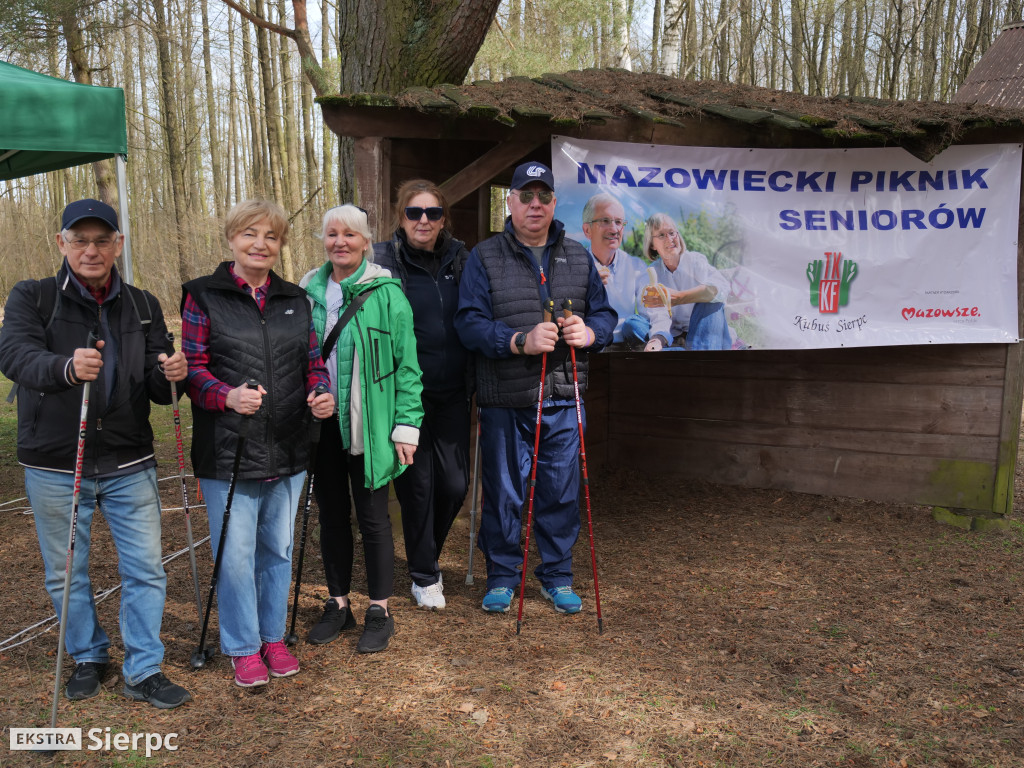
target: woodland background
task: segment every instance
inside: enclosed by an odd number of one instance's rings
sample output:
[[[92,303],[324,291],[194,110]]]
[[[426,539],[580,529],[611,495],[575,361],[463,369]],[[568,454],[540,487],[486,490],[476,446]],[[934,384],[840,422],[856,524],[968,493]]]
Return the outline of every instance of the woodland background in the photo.
[[[181,281],[209,271],[225,254],[220,221],[232,202],[254,196],[276,198],[292,216],[293,234],[279,271],[294,279],[324,256],[316,236],[324,209],[358,197],[351,178],[352,142],[325,131],[314,97],[321,94],[358,91],[395,92],[405,87],[612,66],[696,79],[735,82],[825,96],[843,94],[893,99],[948,100],[1005,24],[1020,19],[1022,0],[669,0],[310,0],[0,0],[0,59],[56,77],[125,89],[128,123],[128,186],[136,282],[155,293],[172,316],[176,311]],[[61,260],[52,241],[64,203],[85,195],[116,201],[111,161],[0,183],[0,228],[6,243],[0,254],[0,302],[17,280],[53,273]]]

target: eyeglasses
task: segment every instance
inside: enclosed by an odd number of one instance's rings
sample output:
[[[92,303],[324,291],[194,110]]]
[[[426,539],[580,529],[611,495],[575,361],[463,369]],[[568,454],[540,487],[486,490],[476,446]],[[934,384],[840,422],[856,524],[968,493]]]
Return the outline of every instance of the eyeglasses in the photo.
[[[429,221],[435,222],[440,220],[443,216],[443,207],[437,206],[428,207],[408,206],[404,211],[407,219],[413,221],[419,221],[425,215]]]
[[[554,197],[554,193],[550,190],[543,190],[539,191],[529,190],[518,190],[518,198],[520,202],[525,205],[529,205],[533,200],[535,195],[542,205],[547,205],[551,203]]]
[[[110,237],[101,237],[90,240],[85,238],[64,236],[64,242],[75,251],[84,251],[91,245],[95,245],[98,251],[105,252],[113,248],[116,242],[116,238]]]
[[[606,228],[613,228],[617,229],[625,227],[626,222],[625,220],[616,218],[614,219],[605,217],[591,220],[589,223],[599,225]]]
[[[680,237],[679,233],[675,230],[667,232],[653,235],[652,239],[662,240],[667,239],[679,239]]]

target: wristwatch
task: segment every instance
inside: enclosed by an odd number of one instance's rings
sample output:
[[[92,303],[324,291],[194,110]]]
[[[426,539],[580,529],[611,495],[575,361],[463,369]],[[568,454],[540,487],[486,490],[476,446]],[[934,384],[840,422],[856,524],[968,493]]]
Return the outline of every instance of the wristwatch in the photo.
[[[518,351],[518,354],[525,354],[526,336],[527,338],[526,332],[520,332],[515,335],[514,339],[514,343]]]

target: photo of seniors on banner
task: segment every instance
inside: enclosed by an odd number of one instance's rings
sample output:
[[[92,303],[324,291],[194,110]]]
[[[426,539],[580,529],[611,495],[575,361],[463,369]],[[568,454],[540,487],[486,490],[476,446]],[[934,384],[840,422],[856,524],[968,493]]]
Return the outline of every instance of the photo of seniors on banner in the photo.
[[[1017,243],[1021,157],[1021,144],[953,145],[927,164],[901,149],[756,149],[665,146],[552,137],[552,155],[559,214],[569,236],[588,246],[619,318],[611,350],[679,351],[684,350],[799,349],[950,343],[1017,343]]]

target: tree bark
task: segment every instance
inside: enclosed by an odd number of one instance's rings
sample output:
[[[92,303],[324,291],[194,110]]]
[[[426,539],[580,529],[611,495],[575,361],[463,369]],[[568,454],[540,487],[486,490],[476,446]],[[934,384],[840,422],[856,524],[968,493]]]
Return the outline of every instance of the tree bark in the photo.
[[[223,218],[225,211],[225,202],[222,183],[221,150],[217,127],[217,108],[213,80],[213,69],[211,59],[211,46],[208,11],[208,0],[200,0],[201,14],[203,30],[202,34],[203,42],[203,56],[205,75],[208,131],[208,143],[210,154],[212,177],[212,185],[215,213],[218,220]]]
[[[164,0],[152,0],[154,15],[154,30],[157,42],[157,57],[164,119],[163,124],[166,145],[175,220],[179,223],[187,221],[184,182],[184,170],[182,166],[183,150],[178,130],[178,119],[172,82],[173,72],[171,68],[170,46]],[[183,283],[193,277],[192,265],[183,237],[175,237],[178,254],[179,277]]]
[[[682,36],[681,32],[682,10],[683,0],[664,0],[664,15],[662,37],[662,49],[658,72],[665,75],[673,76],[679,73],[679,61]]]

